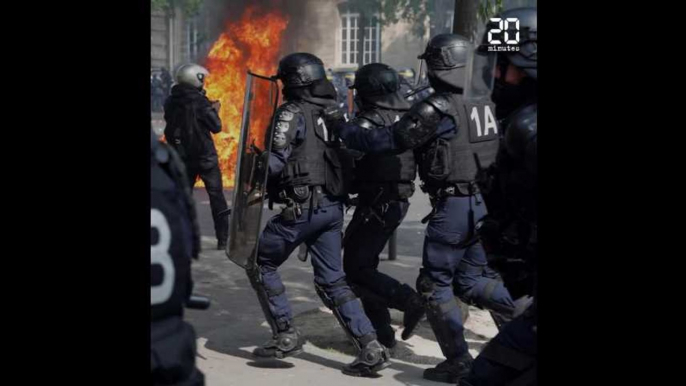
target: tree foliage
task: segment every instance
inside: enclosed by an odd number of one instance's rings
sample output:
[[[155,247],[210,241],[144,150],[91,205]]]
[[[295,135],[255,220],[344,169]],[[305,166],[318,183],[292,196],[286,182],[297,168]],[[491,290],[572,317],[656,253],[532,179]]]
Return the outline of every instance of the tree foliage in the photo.
[[[370,17],[376,15],[380,15],[380,25],[386,25],[393,24],[402,20],[412,25],[412,33],[419,37],[423,37],[426,32],[426,21],[433,9],[435,4],[435,0],[350,0],[345,4],[352,9],[361,13],[366,17]]]
[[[481,21],[484,22],[490,18],[503,10],[503,0],[495,0],[493,1],[487,0],[482,1],[478,8],[478,14]]]

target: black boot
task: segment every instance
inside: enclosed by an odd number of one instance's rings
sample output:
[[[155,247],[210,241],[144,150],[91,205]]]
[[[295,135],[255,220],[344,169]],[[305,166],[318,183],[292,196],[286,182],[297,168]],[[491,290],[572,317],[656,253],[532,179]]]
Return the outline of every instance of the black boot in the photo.
[[[378,341],[385,347],[389,349],[393,348],[397,345],[397,341],[395,337],[395,332],[392,327],[389,325],[382,328],[377,328],[376,331]]]
[[[363,377],[372,375],[390,365],[390,355],[387,349],[377,340],[373,339],[363,346],[355,360],[351,363],[345,366],[342,370],[344,374],[352,376],[359,376]],[[365,341],[364,336],[360,341]]]
[[[405,305],[403,321],[404,328],[401,336],[403,340],[407,340],[413,335],[414,331],[418,326],[420,321],[425,316],[425,306],[423,298],[417,293],[413,291],[409,297]]]
[[[227,244],[227,239],[219,239],[217,243],[217,250],[226,250]]]
[[[261,347],[256,348],[252,353],[256,356],[264,358],[277,358],[281,359],[302,353],[303,351],[302,347],[303,345],[300,339],[300,334],[298,330],[292,327],[285,331],[279,333]]]
[[[442,362],[433,368],[426,369],[423,374],[424,378],[432,381],[456,384],[460,379],[466,377],[470,372],[473,360],[472,356],[468,352],[460,357],[446,360],[447,361]]]

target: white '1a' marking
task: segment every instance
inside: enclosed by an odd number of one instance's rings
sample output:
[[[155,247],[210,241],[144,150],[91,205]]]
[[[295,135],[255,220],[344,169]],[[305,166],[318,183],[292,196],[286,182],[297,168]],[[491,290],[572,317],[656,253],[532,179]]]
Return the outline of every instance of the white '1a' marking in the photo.
[[[490,108],[490,106],[486,105],[485,107],[484,105],[485,123],[486,121],[484,135],[488,135],[489,133],[489,129],[493,129],[494,134],[498,134],[497,128],[497,124],[493,114]]]
[[[473,107],[471,112],[470,117],[475,123],[477,132],[477,137],[487,136],[492,128],[494,134],[498,133],[496,121],[492,112],[489,105],[484,106],[485,125],[485,129],[482,135],[481,121],[478,112],[478,106]]]

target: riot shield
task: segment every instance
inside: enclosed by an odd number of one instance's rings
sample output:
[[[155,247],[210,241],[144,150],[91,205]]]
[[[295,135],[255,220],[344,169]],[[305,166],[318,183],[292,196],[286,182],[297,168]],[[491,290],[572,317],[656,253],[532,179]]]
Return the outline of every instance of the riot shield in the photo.
[[[500,132],[495,115],[495,104],[490,100],[495,78],[496,53],[489,51],[487,46],[482,44],[470,49],[468,56],[463,97],[463,113],[466,119],[469,143],[473,146],[482,146],[476,144],[498,140]],[[477,170],[477,181],[485,178],[483,173],[495,159],[497,150],[482,149],[483,151],[472,150]]]
[[[463,98],[466,100],[489,100],[493,89],[497,56],[495,52],[489,51],[487,45],[482,44],[470,49],[467,64],[464,93]]]
[[[245,269],[251,269],[255,263],[259,238],[262,229],[261,225],[264,203],[268,169],[268,156],[271,146],[270,129],[273,125],[274,117],[278,102],[279,93],[276,81],[270,78],[254,74],[248,70],[239,143],[237,149],[238,153],[235,174],[232,207],[230,218],[230,229],[226,252],[229,259]]]

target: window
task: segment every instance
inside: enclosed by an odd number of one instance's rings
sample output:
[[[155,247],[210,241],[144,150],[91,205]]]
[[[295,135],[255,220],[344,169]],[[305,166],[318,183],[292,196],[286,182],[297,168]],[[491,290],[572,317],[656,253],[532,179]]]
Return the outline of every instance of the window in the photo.
[[[347,11],[341,14],[341,64],[354,66],[359,64],[359,52],[358,50],[360,38],[360,14]],[[376,15],[369,20],[364,27],[362,39],[362,64],[366,64],[380,61],[380,24]]]
[[[199,39],[198,38],[198,22],[197,17],[187,19],[186,24],[186,60],[189,61],[194,62],[198,60]]]
[[[342,57],[341,64],[358,64],[358,53],[357,49],[358,45],[358,28],[359,14],[347,12],[342,15],[342,47],[341,51]]]
[[[364,39],[363,60],[363,64],[366,64],[374,62],[379,62],[379,46],[380,44],[379,40],[380,30],[379,23],[376,17],[373,17],[370,21],[369,26],[365,27]]]
[[[451,32],[453,28],[454,18],[454,10],[450,10],[446,12],[446,22],[445,26],[444,26],[447,31]]]

